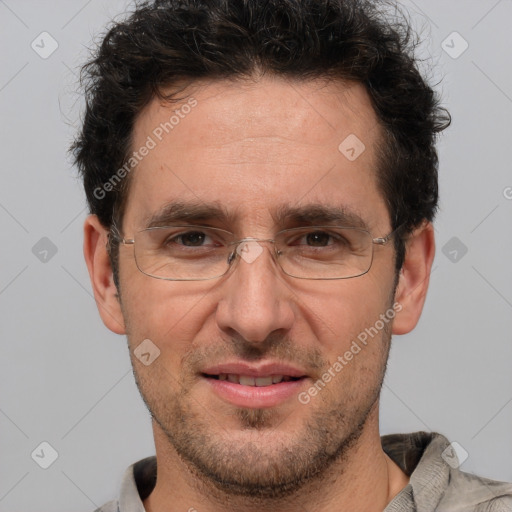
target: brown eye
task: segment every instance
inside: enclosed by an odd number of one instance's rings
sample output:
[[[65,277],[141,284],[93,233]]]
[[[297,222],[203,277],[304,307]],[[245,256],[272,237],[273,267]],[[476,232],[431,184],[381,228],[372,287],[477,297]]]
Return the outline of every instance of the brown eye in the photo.
[[[305,237],[307,245],[323,247],[329,245],[331,237],[328,233],[319,231],[317,232],[310,233]]]
[[[204,241],[205,241],[206,237],[205,233],[198,231],[193,231],[182,234],[175,238],[178,242],[182,244],[182,245],[195,247],[203,245]]]

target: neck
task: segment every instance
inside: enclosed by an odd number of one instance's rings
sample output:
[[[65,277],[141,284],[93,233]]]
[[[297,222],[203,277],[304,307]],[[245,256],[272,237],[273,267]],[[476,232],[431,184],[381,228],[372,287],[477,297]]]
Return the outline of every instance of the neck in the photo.
[[[358,510],[358,512],[371,512],[382,511],[389,503],[408,483],[409,479],[395,463],[386,455],[382,449],[378,427],[378,403],[370,414],[361,435],[344,457],[334,462],[320,477],[309,483],[295,494],[284,499],[274,500],[251,500],[246,497],[235,496],[226,494],[202,478],[190,468],[175,452],[164,433],[154,424],[155,445],[157,456],[157,482],[154,490],[144,503],[146,512],[196,511],[201,512],[254,512],[264,510],[284,512],[294,512],[298,510],[313,510],[317,512]]]

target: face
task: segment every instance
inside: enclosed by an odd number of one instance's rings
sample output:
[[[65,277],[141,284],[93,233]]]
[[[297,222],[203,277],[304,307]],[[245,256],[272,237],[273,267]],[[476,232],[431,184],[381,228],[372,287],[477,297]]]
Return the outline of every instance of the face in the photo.
[[[341,458],[367,427],[367,420],[376,409],[387,358],[392,321],[378,322],[393,305],[395,275],[393,243],[375,247],[371,271],[357,278],[337,280],[302,280],[285,275],[277,264],[271,243],[261,243],[262,251],[253,259],[237,258],[227,274],[214,280],[182,282],[154,279],[137,270],[132,245],[120,246],[120,301],[136,378],[142,395],[154,419],[156,436],[196,474],[230,493],[272,496],[291,492]],[[381,136],[369,98],[361,86],[310,81],[302,83],[266,78],[250,83],[214,82],[187,90],[197,103],[190,109],[154,100],[141,114],[134,129],[133,150],[143,146],[151,135],[156,144],[134,169],[122,227],[123,236],[128,238],[166,211],[167,223],[208,226],[230,231],[238,238],[272,239],[280,230],[304,226],[347,223],[364,225],[375,238],[391,232],[388,210],[376,183],[376,146]],[[147,338],[161,351],[152,364],[144,365],[133,352]],[[354,134],[366,147],[354,160],[352,153],[338,149],[345,139]],[[181,111],[180,121],[158,140],[154,129],[168,121],[176,109]],[[378,325],[378,332],[352,350],[353,358],[345,357],[365,330]],[[334,222],[326,212],[344,214],[347,220]]]

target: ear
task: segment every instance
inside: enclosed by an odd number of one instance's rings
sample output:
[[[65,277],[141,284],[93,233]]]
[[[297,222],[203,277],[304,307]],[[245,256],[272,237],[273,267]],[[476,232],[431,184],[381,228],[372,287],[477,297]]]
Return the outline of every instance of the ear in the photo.
[[[115,333],[120,334],[126,333],[124,320],[118,295],[118,291],[113,279],[113,273],[107,249],[108,236],[108,231],[100,222],[96,215],[89,215],[85,221],[84,226],[84,254],[97,306],[101,317],[106,327]]]
[[[394,319],[392,334],[405,334],[414,329],[418,322],[423,308],[428,288],[431,270],[435,252],[434,228],[431,222],[426,222],[414,230],[406,241],[406,249],[404,263],[400,272],[395,298],[395,302],[400,304],[401,308]]]

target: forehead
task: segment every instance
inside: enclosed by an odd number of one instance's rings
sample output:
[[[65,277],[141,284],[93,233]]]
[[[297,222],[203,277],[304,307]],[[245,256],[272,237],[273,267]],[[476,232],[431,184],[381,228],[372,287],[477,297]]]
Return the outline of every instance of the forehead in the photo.
[[[151,147],[133,169],[124,222],[141,229],[146,219],[170,203],[221,204],[234,220],[258,225],[276,218],[272,214],[275,210],[311,205],[345,209],[357,213],[370,225],[386,214],[384,202],[377,189],[376,176],[377,158],[376,149],[381,137],[381,131],[367,93],[361,85],[321,81],[290,81],[279,78],[267,77],[251,81],[219,81],[195,84],[180,92],[181,101],[170,103],[154,98],[138,117],[134,127],[132,151],[140,151],[145,146]]]

